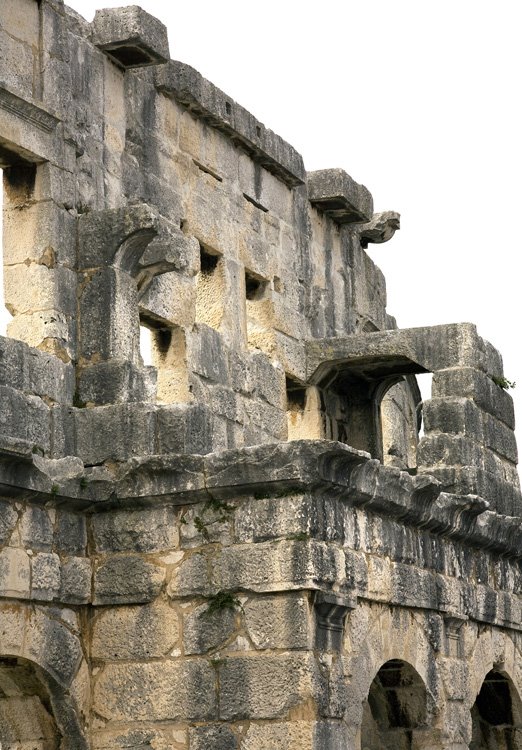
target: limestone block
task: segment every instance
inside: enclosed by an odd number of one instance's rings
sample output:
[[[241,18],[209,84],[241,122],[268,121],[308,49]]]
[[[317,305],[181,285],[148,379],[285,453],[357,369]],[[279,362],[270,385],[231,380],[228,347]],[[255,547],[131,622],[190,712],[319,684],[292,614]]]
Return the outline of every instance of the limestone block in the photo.
[[[463,397],[472,399],[480,408],[506,424],[509,428],[514,429],[514,412],[513,401],[509,393],[498,386],[485,374],[476,369],[468,367],[441,370],[434,374],[432,385],[432,397]]]
[[[151,401],[155,400],[157,373],[153,367],[143,367],[128,361],[111,360],[107,362],[99,362],[81,370],[79,378],[77,394],[81,402],[99,405],[129,402]]]
[[[27,441],[32,446],[36,446],[41,450],[45,452],[49,450],[50,444],[49,436],[50,426],[49,408],[45,405],[41,399],[31,396],[25,396],[11,388],[4,386],[0,386],[0,433],[5,435]]]
[[[179,566],[174,570],[168,586],[167,592],[170,597],[174,599],[187,596],[198,595],[210,597],[217,592],[212,584],[208,562],[208,557],[200,553],[195,553],[185,557]]]
[[[425,432],[437,432],[463,434],[478,441],[483,440],[483,413],[473,400],[468,398],[446,397],[437,397],[422,403],[422,413]]]
[[[214,611],[209,611],[210,602],[197,607],[183,617],[183,643],[184,653],[188,655],[205,653],[212,649],[223,647],[237,628],[238,608],[225,608]]]
[[[137,289],[134,281],[128,274],[113,268],[106,268],[84,278],[85,283],[81,287],[80,306],[81,334],[80,336],[81,356],[86,360],[94,363],[111,358],[124,359],[139,363],[139,322]],[[105,321],[104,326],[100,326],[100,319]]]
[[[253,545],[237,545],[222,549],[213,562],[212,579],[217,590],[236,590],[244,588],[259,592],[281,591],[286,587],[290,589],[302,587],[315,588],[335,582],[339,584],[344,581],[344,557],[340,550],[321,542],[288,540],[278,542],[270,542]]]
[[[213,725],[205,725],[197,727],[191,727],[189,730],[190,746],[191,750],[208,750],[212,747],[212,750],[238,750],[239,746],[237,737],[234,733],[232,729],[225,724],[217,724]]]
[[[273,362],[266,355],[261,352],[253,352],[250,363],[252,383],[254,392],[270,404],[279,409],[286,409],[285,374],[283,368],[277,361]]]
[[[317,522],[316,518],[317,510],[316,503],[307,495],[296,494],[286,496],[282,498],[270,498],[248,499],[239,504],[234,514],[236,539],[242,543],[264,541],[270,539],[282,538],[293,539],[310,535],[311,529]]]
[[[205,324],[198,324],[191,334],[187,336],[187,344],[189,367],[196,373],[214,382],[226,384],[228,376],[227,357],[227,350],[219,333]]]
[[[176,548],[179,544],[179,536],[176,521],[177,515],[173,507],[164,507],[130,511],[114,511],[110,513],[97,513],[92,518],[92,534],[95,550],[99,552],[152,552]]]
[[[367,188],[357,183],[345,172],[341,169],[326,169],[307,173],[307,180],[309,199],[312,204],[329,215],[338,223],[368,222],[373,214],[373,199]]]
[[[298,592],[274,596],[263,596],[250,599],[245,603],[244,608],[246,629],[249,637],[257,649],[301,649],[306,650],[312,647],[313,627],[312,615],[306,594]]]
[[[254,430],[259,427],[264,433],[268,433],[278,440],[285,440],[287,433],[287,418],[286,413],[283,409],[274,407],[265,402],[251,398],[244,401],[244,408],[246,417]]]
[[[0,551],[0,595],[13,598],[29,598],[30,588],[30,559],[25,550],[7,547]]]
[[[69,555],[81,555],[85,553],[87,541],[86,520],[85,516],[78,514],[59,508],[56,512],[55,534],[54,538],[55,548],[58,553]]]
[[[118,607],[102,610],[95,618],[92,625],[92,639],[91,654],[93,658],[109,661],[132,659],[136,660],[162,657],[167,655],[177,644],[180,632],[178,615],[168,604],[158,601],[150,605]]]
[[[31,598],[43,601],[51,601],[56,598],[60,590],[61,581],[60,560],[57,554],[51,553],[39,553],[31,558]]]
[[[412,566],[397,563],[393,565],[392,578],[392,585],[393,589],[391,597],[392,601],[405,606],[415,606],[435,609],[438,603],[435,576],[431,571],[419,569]]]
[[[196,309],[196,283],[194,277],[186,277],[177,272],[173,271],[156,276],[140,299],[140,308],[156,318],[174,325],[190,328],[195,323]]]
[[[22,42],[30,46],[37,46],[39,29],[38,9],[34,4],[34,0],[6,0],[2,7],[2,25],[4,29],[9,35]]]
[[[207,406],[198,404],[176,404],[161,406],[158,410],[156,416],[156,424],[155,451],[160,454],[208,454],[214,449],[214,440],[210,410]]]
[[[97,564],[94,575],[94,605],[112,604],[143,603],[150,602],[158,596],[165,578],[165,569],[137,555],[126,555],[109,558]]]
[[[141,67],[145,65],[163,63],[169,59],[169,52],[167,30],[161,22],[137,6],[128,6],[120,8],[97,10],[93,23],[93,43],[125,68]]]
[[[156,746],[160,750],[187,750],[187,728],[181,724],[168,727],[157,726],[153,727],[143,727],[135,724],[132,728],[124,728],[108,730],[94,730],[92,741],[92,750],[123,750],[123,748],[135,748],[141,750],[146,750],[147,746],[152,747]]]
[[[9,336],[25,342],[30,346],[46,348],[51,352],[55,352],[60,356],[68,359],[74,354],[75,336],[75,324],[74,320],[58,310],[44,310],[33,313],[20,314],[8,322],[7,331]]]
[[[28,266],[24,264],[20,264],[6,267],[4,271],[4,280],[5,302],[7,309],[14,315],[50,310],[57,310],[69,317],[74,317],[76,313],[76,274],[70,269],[63,267],[51,267],[38,263],[33,263]]]
[[[12,503],[8,501],[0,500],[0,546],[8,542],[15,527],[18,521],[18,514]]]
[[[241,154],[239,162],[239,186],[241,191],[264,207],[268,211],[289,224],[293,222],[292,209],[293,211],[292,190],[268,171],[245,154]]]
[[[241,745],[241,750],[312,750],[320,746],[335,748],[331,744],[317,745],[316,722],[312,721],[297,720],[285,722],[274,722],[266,724],[251,722],[246,733]]]
[[[150,454],[153,445],[154,427],[154,407],[140,404],[121,404],[119,405],[101,406],[94,409],[75,409],[73,415],[76,432],[76,452],[86,464],[99,464],[109,458],[124,460],[132,455],[139,456]]]
[[[23,546],[35,551],[50,551],[53,544],[53,524],[48,511],[44,508],[37,506],[27,506],[23,514],[20,526],[21,538]]]
[[[58,620],[54,620],[42,615],[41,610],[36,613],[29,625],[30,636],[24,645],[24,657],[39,664],[45,670],[61,685],[67,688],[71,686],[83,657],[82,648],[77,634],[72,633],[70,629]]]
[[[61,572],[61,585],[59,597],[62,602],[73,604],[82,604],[91,601],[91,593],[92,571],[90,559],[83,557],[70,557],[63,562]]]
[[[26,377],[26,384],[24,389],[35,395],[60,403],[71,403],[75,387],[75,372],[72,364],[63,362],[60,358],[55,355],[24,346],[24,353]]]
[[[283,718],[293,707],[306,702],[312,696],[315,677],[315,671],[312,660],[307,654],[281,654],[274,656],[259,655],[225,659],[218,667],[220,692],[220,718],[227,720],[250,720]]]
[[[3,211],[3,233],[4,263],[11,265],[32,262],[51,268],[58,264],[74,269],[76,262],[76,219],[70,212],[51,200],[47,200],[21,208],[16,207]],[[74,199],[74,193],[70,199],[71,205]]]
[[[14,37],[0,29],[0,47],[2,51],[2,58],[0,71],[3,85],[17,95],[31,101],[35,93],[34,69],[35,59],[35,51],[32,46]]]
[[[201,660],[193,660],[183,663],[166,661],[153,663],[121,664],[106,665],[96,681],[94,688],[94,710],[109,721],[203,721],[216,718],[215,671],[208,663]]]

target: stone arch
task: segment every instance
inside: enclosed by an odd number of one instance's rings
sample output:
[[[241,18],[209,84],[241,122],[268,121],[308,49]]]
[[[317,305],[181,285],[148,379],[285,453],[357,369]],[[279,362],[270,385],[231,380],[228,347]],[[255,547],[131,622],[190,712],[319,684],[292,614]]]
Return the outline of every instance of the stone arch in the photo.
[[[429,625],[424,614],[398,607],[360,603],[356,609],[348,616],[346,622],[344,648],[347,658],[347,674],[354,676],[346,684],[348,702],[350,709],[347,715],[347,732],[353,747],[361,749],[362,734],[366,703],[374,680],[383,665],[390,662],[404,662],[418,677],[418,684],[422,684],[425,691],[425,706],[424,727],[434,727],[440,701],[440,679],[436,666],[435,654],[428,638]]]
[[[361,750],[390,750],[397,748],[408,750],[413,747],[414,737],[417,731],[426,727],[427,711],[427,696],[425,684],[416,670],[408,663],[402,660],[392,659],[382,665],[372,681],[367,699],[364,704],[361,731]]]
[[[513,682],[507,674],[497,669],[492,669],[486,675],[471,710],[471,719],[472,725],[470,750],[520,750],[522,746],[522,702]]]
[[[508,750],[519,750],[522,746],[522,702],[520,697],[522,693],[522,655],[515,639],[507,632],[491,628],[484,628],[476,640],[468,660],[469,668],[469,688],[464,707],[466,714],[469,746],[471,750]],[[495,711],[487,711],[487,701],[496,707]]]
[[[32,742],[37,750],[87,750],[85,719],[87,710],[88,672],[79,639],[63,621],[50,616],[45,609],[21,603],[1,602],[0,607],[0,724],[0,740],[4,747],[11,747],[13,742]]]

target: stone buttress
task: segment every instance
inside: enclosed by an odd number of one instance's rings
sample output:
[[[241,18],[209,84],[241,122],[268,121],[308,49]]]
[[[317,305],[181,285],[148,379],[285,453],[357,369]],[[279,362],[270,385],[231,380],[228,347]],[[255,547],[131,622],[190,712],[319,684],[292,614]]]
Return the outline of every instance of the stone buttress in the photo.
[[[3,171],[3,265],[9,336],[0,338],[0,745],[3,750],[353,750],[511,750],[522,747],[522,530],[513,408],[497,351],[468,323],[400,330],[386,310],[385,280],[365,250],[369,244],[389,241],[400,224],[397,212],[374,213],[371,193],[339,168],[306,173],[300,154],[187,64],[170,59],[165,26],[136,6],[99,11],[90,24],[57,0],[2,0],[0,7],[0,166]],[[433,372],[432,399],[422,403],[414,375]]]

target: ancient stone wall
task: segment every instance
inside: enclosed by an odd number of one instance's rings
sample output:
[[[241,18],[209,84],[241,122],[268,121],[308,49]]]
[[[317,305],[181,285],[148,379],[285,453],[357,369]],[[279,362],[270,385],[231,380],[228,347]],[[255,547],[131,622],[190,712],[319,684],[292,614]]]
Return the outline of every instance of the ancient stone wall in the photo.
[[[0,163],[4,178],[3,265],[6,304],[13,317],[0,344],[0,748],[14,750],[153,748],[157,750],[407,750],[517,749],[521,745],[521,504],[512,400],[502,387],[502,358],[470,323],[401,330],[387,312],[384,278],[366,252],[369,243],[388,242],[400,225],[397,212],[374,214],[371,193],[340,168],[307,173],[298,152],[185,63],[171,61],[163,25],[137,7],[99,11],[91,25],[57,0],[3,0],[0,6]],[[432,400],[422,403],[414,374],[433,372]],[[143,364],[147,345],[153,365]]]

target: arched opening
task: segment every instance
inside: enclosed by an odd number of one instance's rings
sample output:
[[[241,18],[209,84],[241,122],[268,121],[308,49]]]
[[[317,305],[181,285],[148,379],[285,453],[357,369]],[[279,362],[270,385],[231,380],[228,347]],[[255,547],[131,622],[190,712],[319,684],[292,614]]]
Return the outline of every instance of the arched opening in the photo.
[[[61,736],[58,730],[53,716],[48,692],[45,686],[45,681],[39,667],[24,659],[16,657],[1,657],[0,662],[0,749],[5,750],[12,750],[20,748],[30,748],[30,750],[58,750],[61,742]]]
[[[470,750],[520,750],[522,746],[522,703],[511,681],[507,676],[496,670],[491,670],[486,676],[471,711],[472,723],[472,740],[470,744]]]
[[[384,393],[380,396],[379,413],[379,423],[382,445],[382,460],[383,464],[397,467],[402,470],[414,469],[417,465],[417,449],[419,432],[421,425],[422,401],[416,377],[412,375],[408,375],[397,382],[393,380],[384,383],[385,388]]]
[[[372,683],[363,708],[363,719],[361,731],[361,750],[410,750],[418,745],[415,741],[416,731],[426,726],[426,690],[421,677],[412,666],[403,661],[393,659],[382,665]]]

